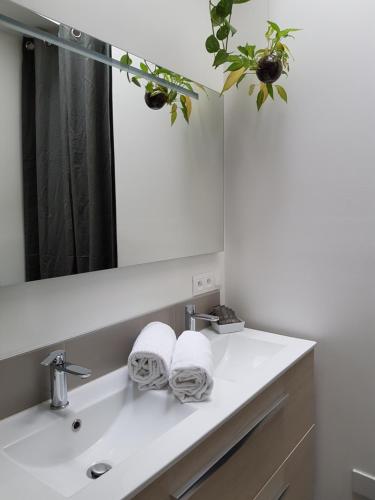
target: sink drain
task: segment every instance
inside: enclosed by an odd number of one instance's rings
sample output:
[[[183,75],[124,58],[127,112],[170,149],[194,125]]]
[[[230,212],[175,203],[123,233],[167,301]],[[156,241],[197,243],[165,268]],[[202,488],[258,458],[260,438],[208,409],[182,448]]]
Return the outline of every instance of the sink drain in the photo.
[[[77,432],[81,429],[82,423],[83,422],[79,419],[75,419],[72,424],[72,428],[73,432]]]
[[[93,465],[87,470],[87,473],[88,477],[92,479],[96,479],[100,477],[107,472],[112,468],[112,466],[106,463],[97,463]]]

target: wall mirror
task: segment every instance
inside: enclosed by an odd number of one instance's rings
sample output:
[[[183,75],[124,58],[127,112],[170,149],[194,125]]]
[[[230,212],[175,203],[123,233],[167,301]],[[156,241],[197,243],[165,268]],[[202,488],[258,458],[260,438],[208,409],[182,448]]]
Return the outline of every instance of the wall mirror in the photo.
[[[193,104],[189,125],[179,109],[175,123],[171,126],[171,105],[158,110],[150,109],[145,103],[145,88],[140,88],[130,79],[137,76],[119,68],[127,49],[113,47],[86,34],[8,2],[0,0],[0,57],[2,68],[0,79],[0,144],[1,158],[0,209],[0,286],[85,272],[216,252],[223,250],[223,99],[215,92],[192,82],[184,89]],[[150,65],[150,73],[155,65],[131,54],[132,66]],[[64,46],[56,45],[47,35],[44,41],[37,36],[40,30],[61,41]],[[169,77],[168,84],[180,83]]]

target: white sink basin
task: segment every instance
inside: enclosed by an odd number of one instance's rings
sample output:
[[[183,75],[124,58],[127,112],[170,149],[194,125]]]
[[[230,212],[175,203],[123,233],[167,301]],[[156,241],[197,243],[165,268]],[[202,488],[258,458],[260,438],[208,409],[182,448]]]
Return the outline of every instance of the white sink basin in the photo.
[[[20,434],[17,440],[3,448],[3,453],[14,462],[63,496],[69,497],[93,481],[87,474],[87,469],[95,463],[102,462],[114,467],[148,443],[160,436],[194,412],[191,406],[182,405],[167,391],[140,392],[128,379],[126,370],[122,369],[70,393],[71,404],[66,410],[52,411],[45,405],[39,406],[39,411],[32,409],[29,415],[23,411],[23,417],[16,426]],[[94,394],[102,394],[106,387],[111,388],[110,379],[118,384],[116,377],[122,380],[122,389],[98,400],[91,400]],[[42,419],[41,428],[29,433],[33,423],[43,416],[48,418]],[[76,419],[81,419],[80,431],[73,432],[72,425]]]
[[[264,339],[264,334],[260,339],[254,338],[254,334],[250,335],[246,331],[233,334],[218,334],[205,329],[204,333],[211,341],[214,356],[215,376],[233,382],[245,382],[248,378],[253,376],[254,370],[269,362],[287,346],[281,342],[275,342],[274,335],[271,341]]]

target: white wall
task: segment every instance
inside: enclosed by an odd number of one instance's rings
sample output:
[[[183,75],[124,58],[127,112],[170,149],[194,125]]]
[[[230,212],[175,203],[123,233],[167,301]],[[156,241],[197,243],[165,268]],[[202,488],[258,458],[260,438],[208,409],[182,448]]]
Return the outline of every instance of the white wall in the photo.
[[[103,2],[88,0],[67,0],[63,1],[39,0],[18,0],[13,3],[27,7],[56,20],[75,27],[109,43],[180,73],[219,91],[222,84],[222,72],[212,69],[212,56],[205,51],[205,41],[211,30],[207,0],[191,0],[187,3],[183,0],[138,0],[134,2],[123,0],[108,0]]]
[[[226,299],[252,327],[318,340],[316,367],[318,439],[317,462],[318,470],[316,500],[351,500],[350,469],[354,466],[375,474],[375,284],[375,132],[374,128],[375,96],[372,83],[375,77],[373,21],[375,17],[375,3],[369,0],[356,1],[320,0],[305,3],[298,0],[271,0],[269,14],[263,0],[254,0],[235,22],[247,29],[249,41],[252,37],[252,25],[263,23],[268,15],[283,26],[300,27],[304,29],[291,44],[296,59],[286,85],[290,99],[289,105],[268,103],[258,115],[253,100],[247,97],[245,88],[227,95],[226,104]]]
[[[160,111],[150,110],[144,102],[144,90],[128,83],[125,73],[113,70],[114,140],[116,183],[118,262],[119,267],[180,257],[211,253],[223,250],[223,174],[224,99],[212,91],[199,91],[200,100],[192,100],[193,108],[189,125],[180,113],[172,128],[170,122],[170,107],[166,106]],[[114,57],[120,57],[121,51],[114,50]]]
[[[0,286],[25,281],[24,256],[24,247],[22,189],[22,171],[21,102],[21,64],[22,56],[21,39],[12,34],[0,32],[0,55],[1,67],[0,90],[0,178],[0,232],[1,236],[0,255]]]

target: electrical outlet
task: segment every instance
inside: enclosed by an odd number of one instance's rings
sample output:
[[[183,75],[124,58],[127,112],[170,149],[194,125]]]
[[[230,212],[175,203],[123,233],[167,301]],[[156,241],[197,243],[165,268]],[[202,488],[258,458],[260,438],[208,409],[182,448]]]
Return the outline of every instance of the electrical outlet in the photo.
[[[202,274],[193,276],[192,280],[193,296],[208,292],[209,291],[215,289],[216,286],[215,281],[215,276],[213,272],[208,272]]]

